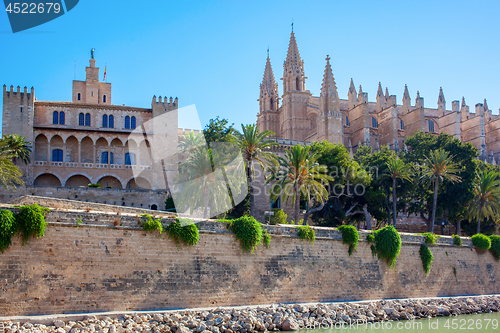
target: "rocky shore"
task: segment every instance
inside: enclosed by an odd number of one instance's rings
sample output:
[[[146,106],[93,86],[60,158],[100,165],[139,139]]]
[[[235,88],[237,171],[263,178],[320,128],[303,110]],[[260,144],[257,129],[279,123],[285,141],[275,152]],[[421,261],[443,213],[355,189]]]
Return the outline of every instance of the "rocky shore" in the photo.
[[[281,304],[264,307],[230,308],[216,308],[203,311],[185,310],[146,313],[143,312],[118,316],[116,318],[89,316],[82,320],[64,320],[64,316],[53,321],[52,325],[36,324],[36,317],[32,317],[29,322],[17,321],[3,321],[5,332],[46,332],[71,333],[88,332],[111,333],[135,332],[154,333],[161,332],[170,333],[221,333],[279,331],[287,331],[312,328],[331,327],[336,324],[359,322],[364,323],[386,321],[408,320],[441,316],[495,312],[500,311],[500,295],[487,296],[457,297],[426,299],[385,300],[360,302],[304,304]]]

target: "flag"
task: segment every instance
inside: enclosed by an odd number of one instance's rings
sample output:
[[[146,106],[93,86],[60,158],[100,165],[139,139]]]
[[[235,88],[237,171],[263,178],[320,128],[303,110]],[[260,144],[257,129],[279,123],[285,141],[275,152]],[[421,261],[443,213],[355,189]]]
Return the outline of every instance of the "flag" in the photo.
[[[105,65],[104,77],[103,81],[107,80],[106,79],[106,67]]]

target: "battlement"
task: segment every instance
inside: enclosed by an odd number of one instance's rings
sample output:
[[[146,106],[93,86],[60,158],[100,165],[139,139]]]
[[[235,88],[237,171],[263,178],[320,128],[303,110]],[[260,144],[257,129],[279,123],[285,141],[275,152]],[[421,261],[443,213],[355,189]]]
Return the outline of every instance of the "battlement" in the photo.
[[[174,109],[178,107],[178,100],[177,96],[174,100],[171,96],[169,99],[165,96],[164,100],[160,95],[157,99],[156,95],[153,96],[152,105],[156,105],[161,104],[168,110]]]
[[[202,131],[198,130],[190,129],[178,128],[178,135],[181,136],[182,136],[191,132],[195,132],[193,133],[198,134]]]
[[[27,105],[33,102],[34,102],[35,91],[33,87],[31,87],[30,92],[28,92],[28,88],[25,86],[22,93],[20,86],[17,86],[17,88],[15,92],[14,90],[14,86],[12,85],[10,86],[10,90],[7,90],[7,87],[4,83],[3,88],[3,93],[4,103],[5,105],[8,99],[10,103],[11,102],[19,102],[20,105],[24,105],[23,104]]]

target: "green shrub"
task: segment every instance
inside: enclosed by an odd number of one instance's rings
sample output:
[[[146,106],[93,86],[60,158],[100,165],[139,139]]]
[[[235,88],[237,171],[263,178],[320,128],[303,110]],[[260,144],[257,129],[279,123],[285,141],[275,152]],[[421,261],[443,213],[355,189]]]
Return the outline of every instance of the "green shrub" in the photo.
[[[454,235],[452,236],[453,238],[453,244],[458,246],[462,246],[462,240],[460,236],[458,235]]]
[[[147,231],[151,231],[158,230],[161,236],[163,229],[163,227],[161,222],[161,218],[155,219],[150,215],[146,214],[142,214],[139,216],[142,216],[146,218],[146,220],[142,222],[142,226],[143,230]]]
[[[176,213],[176,211],[174,201],[172,197],[170,196],[166,198],[165,205],[165,210],[172,213]]]
[[[498,235],[492,235],[490,236],[491,244],[490,250],[493,255],[496,259],[500,259],[500,236]]]
[[[341,231],[342,235],[343,243],[349,245],[349,251],[348,249],[349,257],[352,253],[352,252],[357,250],[357,246],[359,239],[359,234],[357,230],[354,226],[350,225],[342,225],[337,228],[337,230]]]
[[[94,183],[96,184],[92,183],[89,183],[88,186],[90,188],[101,188],[101,184],[99,183]]]
[[[373,241],[375,244],[371,246],[372,253],[373,255],[377,254],[378,258],[384,258],[391,267],[395,267],[395,264],[400,251],[401,245],[402,244],[400,236],[396,229],[392,226],[387,226],[383,228],[378,230],[373,233],[373,237],[367,237],[368,242]]]
[[[47,224],[45,221],[45,213],[50,209],[42,207],[35,203],[36,204],[31,205],[27,205],[19,207],[19,212],[16,217],[17,222],[23,243],[24,246],[31,237],[43,237],[44,235],[45,228]]]
[[[419,234],[425,237],[425,243],[429,245],[432,245],[436,243],[437,239],[438,236],[432,233],[428,232]]]
[[[425,273],[428,274],[433,261],[433,255],[431,251],[427,245],[423,244],[421,244],[421,246],[420,251],[419,251],[423,266]]]
[[[282,224],[286,224],[287,222],[287,214],[281,209],[276,209],[278,210],[274,210],[274,215],[270,216],[270,223],[271,225]]]
[[[266,231],[268,230],[263,229],[263,243],[267,249],[269,248],[271,240],[271,235]]]
[[[239,218],[228,222],[228,228],[234,232],[236,239],[239,239],[243,252],[250,251],[248,252],[253,253],[257,245],[262,241],[262,237],[263,231],[260,223],[254,218],[250,216],[243,216]]]
[[[371,233],[372,234],[368,234],[366,238],[367,242],[369,242],[374,243],[375,241],[375,234]]]
[[[473,245],[477,248],[481,250],[486,250],[490,249],[491,245],[491,241],[489,237],[485,235],[481,234],[476,234],[471,237],[471,238]]]
[[[18,232],[18,227],[16,219],[12,211],[8,210],[0,210],[0,252],[2,252],[6,249],[11,245],[11,239],[14,234]]]
[[[181,241],[188,246],[192,246],[197,244],[199,240],[199,231],[197,227],[191,219],[183,218],[177,218],[175,222],[171,223],[166,229],[167,234],[168,233],[169,237],[173,239],[178,248]]]
[[[308,240],[312,243],[314,243],[315,237],[315,232],[309,225],[305,225],[303,226],[299,226],[297,227],[298,231],[298,235],[301,240]]]

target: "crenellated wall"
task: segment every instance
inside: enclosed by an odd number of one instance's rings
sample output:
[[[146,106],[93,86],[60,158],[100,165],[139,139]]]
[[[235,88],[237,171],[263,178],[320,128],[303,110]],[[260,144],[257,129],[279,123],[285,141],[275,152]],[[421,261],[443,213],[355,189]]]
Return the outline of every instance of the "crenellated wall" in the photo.
[[[395,269],[391,269],[386,263],[372,256],[368,243],[361,241],[352,256],[348,256],[348,246],[342,243],[340,233],[329,228],[315,228],[317,238],[313,245],[296,237],[296,228],[288,226],[267,226],[272,238],[270,249],[260,245],[254,253],[242,253],[239,244],[222,223],[208,221],[197,223],[201,233],[199,243],[192,247],[182,246],[178,249],[173,241],[156,233],[147,233],[133,226],[133,219],[124,226],[115,227],[104,223],[77,225],[66,218],[65,222],[50,221],[43,238],[33,239],[23,248],[17,238],[12,246],[0,256],[0,316],[36,314],[87,312],[94,311],[186,308],[191,307],[347,300],[486,294],[500,293],[500,264],[489,252],[478,253],[466,239],[463,247],[452,246],[450,237],[438,238],[438,245],[430,247],[435,257],[430,274],[426,276],[418,253],[423,236],[402,234],[403,244]]]

